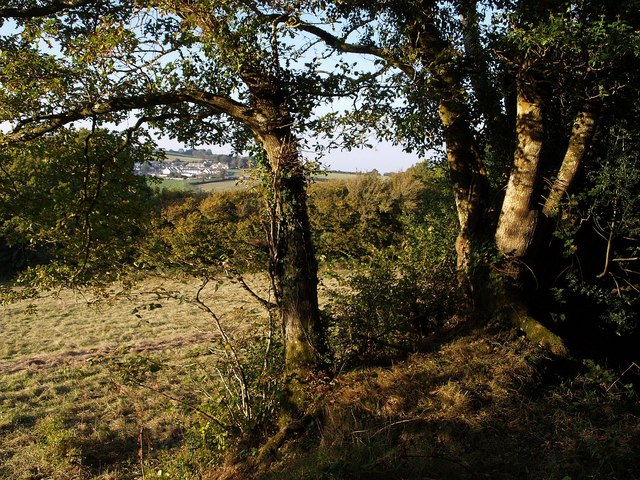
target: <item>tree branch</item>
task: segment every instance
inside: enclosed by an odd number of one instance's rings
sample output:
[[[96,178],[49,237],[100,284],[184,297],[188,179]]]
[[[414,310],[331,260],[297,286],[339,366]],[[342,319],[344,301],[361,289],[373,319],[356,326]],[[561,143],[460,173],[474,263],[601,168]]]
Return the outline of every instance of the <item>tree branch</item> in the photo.
[[[588,151],[590,145],[595,134],[599,115],[599,106],[594,102],[588,102],[575,120],[567,149],[557,177],[554,182],[542,210],[545,216],[550,217],[556,214],[560,205],[561,200],[571,185]]]
[[[397,58],[388,51],[374,45],[370,45],[349,43],[342,39],[314,25],[299,21],[287,23],[291,27],[309,33],[323,41],[324,43],[338,51],[345,53],[350,53],[370,55],[383,59],[397,68],[411,78],[415,78],[417,73],[414,67],[403,62]]]
[[[185,90],[181,91],[167,92],[125,97],[117,97],[93,104],[86,104],[76,109],[56,114],[31,117],[20,121],[12,131],[0,136],[0,147],[31,140],[56,130],[70,123],[96,116],[106,115],[111,113],[136,110],[156,106],[165,106],[186,103],[196,104],[210,108],[213,114],[225,114],[243,123],[253,129],[259,128],[261,119],[247,106],[230,98],[196,90]]]

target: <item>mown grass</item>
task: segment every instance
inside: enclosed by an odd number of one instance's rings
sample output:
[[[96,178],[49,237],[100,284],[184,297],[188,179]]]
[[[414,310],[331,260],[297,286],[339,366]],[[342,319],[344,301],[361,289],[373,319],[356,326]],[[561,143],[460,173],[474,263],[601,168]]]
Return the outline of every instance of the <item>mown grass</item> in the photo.
[[[211,319],[190,301],[198,285],[192,281],[148,279],[129,292],[102,292],[101,301],[88,304],[96,299],[89,293],[63,291],[3,307],[0,327],[0,479],[132,479],[154,474],[171,458],[170,449],[180,444],[199,417],[188,405],[198,405],[219,386],[212,374],[215,355],[211,347],[217,334]],[[230,333],[237,339],[254,335],[265,322],[266,315],[261,306],[236,284],[227,282],[205,290],[204,300],[215,310]],[[192,473],[209,466],[210,457],[191,459],[188,466]],[[126,380],[136,374],[135,384]],[[253,283],[262,284],[262,279],[255,277]]]

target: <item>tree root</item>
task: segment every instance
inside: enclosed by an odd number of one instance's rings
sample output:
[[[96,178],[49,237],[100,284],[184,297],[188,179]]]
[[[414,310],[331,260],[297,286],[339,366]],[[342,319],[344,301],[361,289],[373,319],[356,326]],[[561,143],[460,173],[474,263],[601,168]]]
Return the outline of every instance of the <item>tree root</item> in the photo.
[[[508,318],[513,325],[521,330],[529,340],[556,355],[561,356],[568,356],[569,352],[562,339],[530,315],[527,308],[522,302],[513,299],[506,305]]]
[[[258,454],[255,458],[255,462],[258,468],[258,473],[264,472],[264,470],[272,461],[275,455],[282,445],[291,438],[305,432],[307,428],[318,415],[306,414],[301,419],[290,422],[269,439],[264,446],[260,448]]]
[[[301,419],[295,420],[290,422],[282,428],[274,435],[261,447],[256,455],[252,457],[239,459],[237,457],[228,459],[224,466],[215,472],[211,477],[206,477],[210,480],[245,480],[256,479],[267,472],[269,468],[275,459],[278,451],[286,442],[297,436],[303,434],[312,422],[320,416],[316,413],[304,415]]]

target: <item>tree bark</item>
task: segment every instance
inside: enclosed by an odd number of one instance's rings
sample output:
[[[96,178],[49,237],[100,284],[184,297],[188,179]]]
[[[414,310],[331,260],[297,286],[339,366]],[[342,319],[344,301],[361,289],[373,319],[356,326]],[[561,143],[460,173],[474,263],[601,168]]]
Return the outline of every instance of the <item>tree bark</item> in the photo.
[[[438,104],[439,115],[443,126],[448,163],[454,194],[460,228],[456,243],[458,281],[465,295],[473,301],[474,283],[472,268],[477,249],[482,240],[482,221],[485,209],[488,186],[485,168],[479,150],[476,138],[471,128],[460,67],[452,56],[451,46],[437,35],[435,25],[428,22],[420,22],[411,25],[415,30],[412,35],[416,38],[418,48],[424,52],[423,64],[432,76],[431,80],[439,95]]]
[[[503,154],[507,148],[512,146],[509,136],[505,135],[508,129],[507,118],[501,106],[502,101],[500,91],[496,86],[496,80],[492,78],[494,74],[489,66],[488,54],[482,43],[480,31],[481,27],[481,19],[477,9],[478,0],[463,0],[457,6],[460,15],[462,27],[462,36],[465,52],[465,63],[469,78],[484,124],[483,133],[489,137],[486,145],[498,155]]]
[[[310,227],[306,203],[306,181],[295,140],[290,135],[279,132],[261,136],[261,141],[268,158],[270,169],[268,204],[270,219],[269,244],[271,268],[282,327],[285,350],[285,363],[288,374],[302,375],[317,368],[321,364],[324,351],[324,335],[320,318],[317,294],[317,261],[311,240]]]
[[[552,186],[549,194],[545,202],[542,212],[547,217],[551,217],[555,215],[559,208],[562,197],[566,194],[574,179],[590,146],[596,130],[598,114],[598,106],[589,101],[575,120],[565,155],[557,176]]]
[[[437,2],[427,0],[410,5],[397,8],[396,13],[405,19],[407,33],[416,51],[419,52],[424,72],[419,73],[414,70],[403,70],[419,88],[433,89],[437,96],[438,110],[442,124],[449,168],[460,227],[456,243],[458,283],[467,299],[473,301],[473,290],[474,284],[471,271],[476,248],[478,244],[479,228],[483,214],[483,206],[487,190],[486,172],[480,155],[475,136],[471,128],[463,83],[463,74],[456,58],[456,52],[452,45],[440,35],[435,23],[434,12]]]
[[[473,282],[471,271],[476,247],[479,240],[479,227],[481,222],[486,184],[485,171],[477,151],[469,123],[459,102],[452,97],[439,103],[439,112],[444,129],[448,164],[454,191],[454,195],[460,227],[456,242],[458,281],[467,295],[473,296]]]
[[[287,96],[282,90],[278,78],[262,72],[252,71],[242,71],[243,80],[250,89],[256,122],[253,131],[266,155],[267,210],[269,217],[268,243],[270,276],[272,280],[283,338],[285,354],[285,378],[282,390],[280,420],[285,423],[300,416],[308,407],[308,385],[311,374],[322,368],[326,346],[325,328],[321,321],[317,295],[318,267],[311,236],[311,230],[307,207],[306,179],[297,141],[291,129],[293,121],[288,109]]]
[[[524,257],[531,245],[537,222],[538,211],[532,203],[536,186],[544,134],[542,104],[542,100],[525,67],[518,79],[517,110],[516,127],[517,145],[514,156],[514,162],[506,190],[495,236],[496,246],[503,255],[513,258],[520,259]]]

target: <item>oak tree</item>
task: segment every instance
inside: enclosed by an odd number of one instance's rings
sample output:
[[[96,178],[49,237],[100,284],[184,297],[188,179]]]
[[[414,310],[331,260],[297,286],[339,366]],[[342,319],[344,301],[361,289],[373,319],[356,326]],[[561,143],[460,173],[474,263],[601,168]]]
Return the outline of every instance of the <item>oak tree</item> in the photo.
[[[558,352],[565,350],[559,339],[542,327],[529,313],[524,293],[537,285],[555,267],[547,263],[559,219],[569,214],[564,207],[570,194],[580,190],[580,168],[592,157],[597,133],[607,131],[603,119],[621,112],[619,105],[638,101],[639,4],[635,0],[594,2],[555,0],[542,1],[514,0],[398,1],[370,2],[348,0],[332,2],[310,2],[314,20],[302,15],[288,21],[292,27],[324,42],[337,55],[364,55],[374,59],[375,72],[365,74],[379,81],[367,83],[369,90],[362,93],[360,119],[369,119],[382,135],[417,151],[444,146],[460,227],[456,245],[459,281],[478,312],[503,309],[518,325]],[[501,257],[498,263],[490,259],[493,250]],[[357,117],[349,111],[348,123]],[[396,128],[389,130],[389,120]]]
[[[52,0],[39,2],[11,0],[0,9],[0,22],[4,23],[0,61],[0,120],[12,123],[0,137],[0,149],[34,140],[86,119],[100,127],[135,123],[133,130],[151,126],[158,131],[188,143],[228,143],[241,150],[254,145],[265,178],[269,224],[267,240],[273,284],[284,333],[286,364],[290,373],[297,374],[316,367],[322,362],[323,336],[317,300],[317,265],[311,240],[306,205],[306,180],[299,139],[315,100],[312,87],[318,76],[296,59],[296,47],[283,37],[284,25],[272,19],[269,3],[260,4],[249,1],[142,0],[131,2],[115,0]]]

